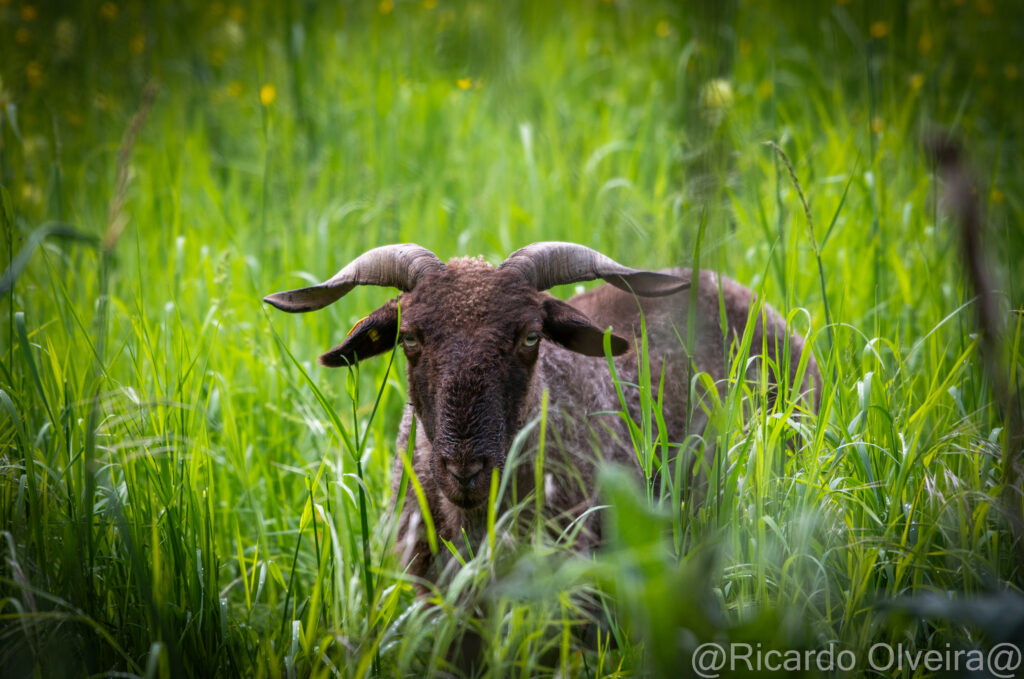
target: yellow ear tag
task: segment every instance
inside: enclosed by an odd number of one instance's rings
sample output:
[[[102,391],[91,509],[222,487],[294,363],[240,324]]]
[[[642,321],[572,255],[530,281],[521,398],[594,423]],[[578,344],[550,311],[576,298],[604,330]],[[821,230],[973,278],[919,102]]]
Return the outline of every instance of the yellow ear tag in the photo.
[[[367,320],[369,316],[367,315],[357,321],[357,322],[348,332],[346,336],[347,337],[351,336],[359,327],[362,324]],[[376,331],[371,331],[372,333]]]
[[[370,329],[368,334],[372,342],[376,343],[379,339],[379,332],[375,329]]]

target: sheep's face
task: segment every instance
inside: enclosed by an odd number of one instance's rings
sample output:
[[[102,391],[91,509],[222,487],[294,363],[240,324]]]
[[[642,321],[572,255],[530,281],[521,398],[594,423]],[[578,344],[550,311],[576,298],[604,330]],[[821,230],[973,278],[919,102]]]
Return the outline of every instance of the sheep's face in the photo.
[[[324,365],[344,365],[391,348],[397,339],[407,358],[410,399],[418,420],[432,448],[430,467],[438,487],[453,504],[467,510],[486,502],[493,468],[502,469],[513,439],[527,419],[533,396],[533,378],[543,340],[550,340],[570,350],[592,356],[603,356],[603,333],[573,307],[531,287],[514,271],[494,269],[479,260],[453,260],[445,270],[426,277],[411,291],[384,305],[358,324],[343,344],[320,357]],[[612,336],[612,353],[620,354],[629,347],[621,338]]]

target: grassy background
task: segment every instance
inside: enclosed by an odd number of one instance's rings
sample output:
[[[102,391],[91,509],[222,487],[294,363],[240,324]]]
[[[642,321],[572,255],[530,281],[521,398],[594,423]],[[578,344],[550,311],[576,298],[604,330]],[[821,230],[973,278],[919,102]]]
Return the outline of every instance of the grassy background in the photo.
[[[906,649],[973,649],[1023,638],[1020,553],[1006,517],[1022,509],[1020,487],[1004,488],[1005,421],[980,360],[972,289],[963,276],[957,227],[941,210],[942,188],[919,143],[930,128],[952,129],[967,145],[986,212],[985,252],[1000,292],[999,366],[1014,387],[1021,383],[1024,232],[1020,155],[1023,22],[1010,4],[979,1],[886,3],[453,2],[264,3],[0,2],[0,176],[6,293],[0,305],[0,673],[4,676],[391,676],[452,672],[452,649],[469,629],[485,641],[485,670],[494,676],[679,674],[702,641],[746,641],[780,649],[851,649],[861,666],[872,643],[903,643]],[[492,539],[451,572],[451,583],[420,600],[391,555],[389,472],[405,389],[401,363],[368,362],[356,376],[321,369],[313,359],[393,291],[359,288],[326,312],[296,317],[267,312],[262,295],[324,278],[366,249],[389,242],[415,241],[443,257],[480,253],[495,263],[523,243],[576,240],[637,268],[699,263],[744,281],[786,314],[813,345],[827,381],[821,417],[802,420],[788,403],[768,409],[756,388],[735,379],[710,431],[721,453],[709,502],[697,507],[672,494],[646,499],[636,480],[609,473],[604,482],[610,548],[591,559],[539,535],[518,545]],[[766,139],[785,149],[809,202],[810,224],[786,171]],[[125,135],[153,80],[160,88],[136,135]],[[638,455],[661,455],[662,448],[640,436]],[[807,436],[791,453],[784,442],[795,426]],[[584,622],[604,608],[599,631]]]

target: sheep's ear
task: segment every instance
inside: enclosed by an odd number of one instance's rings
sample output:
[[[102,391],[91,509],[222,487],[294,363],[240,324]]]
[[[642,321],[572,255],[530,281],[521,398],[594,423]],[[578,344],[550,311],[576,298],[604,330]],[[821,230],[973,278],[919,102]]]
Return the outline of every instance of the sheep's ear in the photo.
[[[593,325],[587,317],[569,304],[554,298],[548,298],[543,305],[544,316],[543,327],[544,333],[548,338],[569,350],[588,356],[600,357],[604,355],[603,341],[604,331]],[[616,356],[625,353],[630,345],[625,339],[613,334],[610,339],[611,353]]]
[[[391,300],[357,323],[349,332],[343,343],[320,356],[319,361],[322,365],[329,367],[341,367],[353,365],[359,361],[372,357],[389,350],[394,347],[398,330],[398,306],[396,300]]]

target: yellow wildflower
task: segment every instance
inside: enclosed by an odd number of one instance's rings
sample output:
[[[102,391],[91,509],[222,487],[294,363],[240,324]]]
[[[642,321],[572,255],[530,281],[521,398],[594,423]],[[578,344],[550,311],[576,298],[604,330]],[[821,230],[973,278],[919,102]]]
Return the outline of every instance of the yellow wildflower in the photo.
[[[1005,197],[1002,191],[997,188],[993,187],[991,191],[990,199],[994,203],[1000,204],[1004,201]]]
[[[381,0],[378,5],[378,9],[380,13],[385,15],[391,13],[394,9],[394,4],[393,0]]]
[[[984,62],[976,62],[974,69],[974,74],[980,77],[984,77],[988,75],[988,65]]]
[[[1013,81],[1017,79],[1019,75],[1018,67],[1014,64],[1007,64],[1003,70],[1005,76],[1007,80]]]
[[[933,40],[931,34],[926,32],[919,37],[918,44],[918,50],[921,55],[927,55],[932,50],[933,44]]]
[[[32,35],[30,30],[24,27],[20,27],[15,34],[15,40],[19,45],[24,45],[28,44],[31,40]]]
[[[457,81],[457,86],[460,88],[458,89],[467,90],[472,86],[472,78],[468,77],[463,78],[459,78]]]
[[[108,21],[112,21],[118,17],[119,9],[115,3],[109,1],[103,3],[100,7],[100,14],[102,18]]]
[[[749,40],[741,38],[738,44],[738,51],[741,56],[746,56],[750,54],[752,50],[752,44]]]
[[[38,62],[32,61],[26,65],[26,77],[28,84],[32,87],[40,87],[44,81],[44,74],[42,68]]]
[[[871,129],[873,133],[878,134],[882,132],[884,128],[884,124],[882,118],[876,115],[871,122]]]
[[[993,14],[995,8],[993,2],[990,0],[977,0],[977,8],[980,14],[987,16]]]
[[[925,80],[924,76],[919,73],[915,73],[910,76],[909,81],[910,87],[914,90],[918,90],[922,88],[924,84]]]
[[[243,91],[243,88],[241,83],[237,81],[233,81],[228,84],[227,89],[227,94],[233,98],[237,98],[241,96]]]
[[[768,99],[773,95],[773,85],[772,81],[768,79],[764,79],[759,84],[756,91],[757,97],[763,100]]]
[[[246,11],[241,7],[236,5],[231,7],[229,14],[230,19],[238,23],[243,23],[246,18]]]
[[[423,8],[427,10],[433,10],[437,5],[437,0],[423,0]]]
[[[30,22],[35,21],[38,16],[38,9],[33,5],[24,5],[20,11],[20,16],[23,21]]]
[[[274,85],[269,83],[262,86],[259,93],[261,103],[265,106],[270,106],[276,99],[276,89]]]
[[[135,35],[130,39],[129,46],[130,52],[135,55],[140,55],[144,51],[146,44],[146,38],[145,34],[140,32]]]
[[[870,25],[869,32],[872,38],[879,39],[886,37],[889,32],[889,25],[884,21],[875,21]]]
[[[671,27],[668,21],[663,19],[657,23],[655,31],[658,36],[663,38],[669,36],[671,33]]]

